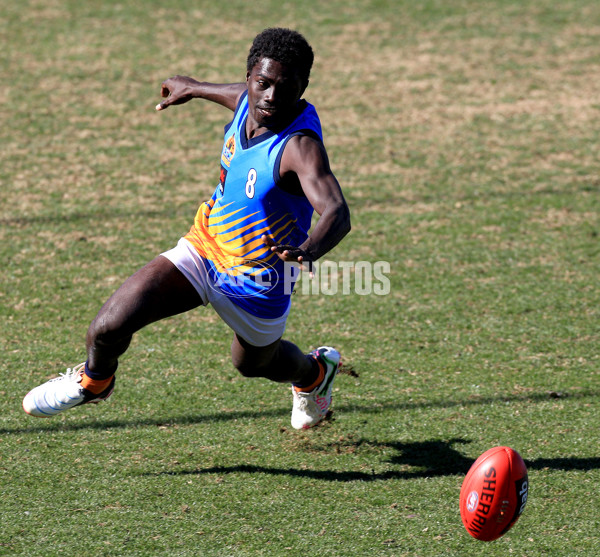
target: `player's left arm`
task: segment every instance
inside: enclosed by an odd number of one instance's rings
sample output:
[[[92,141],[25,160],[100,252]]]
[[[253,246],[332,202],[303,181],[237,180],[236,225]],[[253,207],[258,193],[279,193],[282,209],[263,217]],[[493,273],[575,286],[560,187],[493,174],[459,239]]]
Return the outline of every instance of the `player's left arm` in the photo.
[[[323,143],[309,136],[294,136],[286,146],[281,160],[280,174],[282,178],[288,173],[295,173],[299,180],[304,193],[319,217],[309,237],[299,246],[277,246],[270,239],[266,240],[273,250],[285,261],[297,261],[310,268],[310,263],[317,260],[334,248],[351,229],[350,212],[339,184],[330,167],[328,156]]]

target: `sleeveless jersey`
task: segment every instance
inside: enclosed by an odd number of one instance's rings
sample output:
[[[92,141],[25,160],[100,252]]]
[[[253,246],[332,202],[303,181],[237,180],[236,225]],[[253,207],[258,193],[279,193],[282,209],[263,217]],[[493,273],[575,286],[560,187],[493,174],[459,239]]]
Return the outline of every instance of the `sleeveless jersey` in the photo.
[[[312,135],[322,140],[321,126],[315,107],[303,100],[299,102],[297,116],[288,127],[277,133],[268,131],[252,139],[246,137],[246,124],[248,113],[248,99],[246,91],[239,101],[232,122],[225,127],[224,142],[221,158],[220,181],[212,197],[200,206],[193,225],[185,237],[203,258],[214,287],[219,289],[234,303],[253,315],[263,318],[278,318],[288,310],[294,281],[299,272],[292,265],[286,264],[262,242],[264,234],[272,237],[276,243],[298,246],[306,239],[310,228],[313,209],[305,196],[288,193],[278,186],[280,161],[286,144],[294,135]]]

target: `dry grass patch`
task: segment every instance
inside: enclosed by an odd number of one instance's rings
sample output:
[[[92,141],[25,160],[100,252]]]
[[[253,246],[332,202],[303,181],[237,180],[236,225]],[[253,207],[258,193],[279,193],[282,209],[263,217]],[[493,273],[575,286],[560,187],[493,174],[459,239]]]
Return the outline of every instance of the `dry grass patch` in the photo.
[[[513,149],[520,144],[530,153],[571,133],[590,135],[590,124],[598,120],[600,83],[589,76],[598,73],[600,62],[595,41],[599,29],[584,26],[578,21],[559,26],[549,34],[535,4],[512,12],[457,16],[456,27],[445,19],[444,25],[452,31],[424,29],[406,33],[400,18],[388,22],[372,21],[349,25],[331,38],[330,51],[345,53],[348,64],[340,65],[338,58],[327,56],[320,61],[315,95],[321,107],[331,143],[344,152],[351,151],[355,154],[345,172],[350,175],[351,187],[360,186],[364,180],[355,185],[355,177],[382,174],[411,183],[416,176],[405,176],[402,166],[409,145],[424,155],[422,171],[426,176],[432,159],[443,153],[448,165],[473,161],[483,144],[496,154],[488,169],[492,171],[516,167],[519,154]],[[528,173],[537,167],[561,171],[560,162],[551,154],[529,164]],[[365,142],[379,143],[381,156],[378,161],[360,155]],[[469,36],[469,29],[486,28],[501,31],[484,36]],[[593,161],[593,154],[577,152],[590,165]]]

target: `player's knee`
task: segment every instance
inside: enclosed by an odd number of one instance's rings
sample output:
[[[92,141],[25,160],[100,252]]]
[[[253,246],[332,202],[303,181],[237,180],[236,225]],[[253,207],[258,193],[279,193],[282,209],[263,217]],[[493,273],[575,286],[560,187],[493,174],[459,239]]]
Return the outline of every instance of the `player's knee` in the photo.
[[[259,377],[263,376],[260,369],[255,362],[249,361],[247,359],[236,361],[234,358],[233,362],[234,366],[238,371],[241,375],[248,378]]]
[[[276,353],[272,346],[266,347],[254,347],[238,339],[234,339],[231,350],[232,363],[242,376],[251,378],[256,377],[262,377],[270,379],[273,374],[274,360],[274,356]]]
[[[249,378],[265,377],[269,378],[271,374],[269,365],[264,365],[263,359],[255,359],[246,355],[243,357],[238,357],[234,354],[232,354],[232,362],[234,366],[242,376]]]
[[[100,312],[89,326],[87,333],[87,344],[91,346],[108,346],[122,342],[123,338],[123,334],[116,325],[103,316]]]

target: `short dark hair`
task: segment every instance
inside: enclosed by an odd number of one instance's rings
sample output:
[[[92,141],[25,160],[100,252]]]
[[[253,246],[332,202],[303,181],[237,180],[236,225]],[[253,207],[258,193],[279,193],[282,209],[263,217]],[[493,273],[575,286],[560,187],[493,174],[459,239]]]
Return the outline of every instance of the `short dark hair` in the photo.
[[[285,28],[267,28],[255,37],[249,52],[247,60],[247,71],[250,72],[255,65],[263,58],[269,58],[289,67],[296,68],[304,82],[308,83],[310,73],[314,59],[314,54],[312,48],[303,36],[296,31]]]

